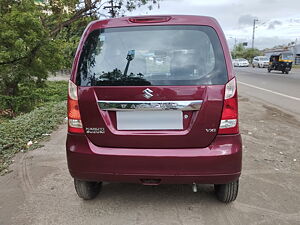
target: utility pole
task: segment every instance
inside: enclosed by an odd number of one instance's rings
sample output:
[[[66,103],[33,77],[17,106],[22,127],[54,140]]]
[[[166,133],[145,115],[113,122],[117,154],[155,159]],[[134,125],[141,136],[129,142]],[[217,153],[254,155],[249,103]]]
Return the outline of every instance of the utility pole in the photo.
[[[258,20],[259,19],[254,19],[253,24],[253,28],[252,41],[252,50],[254,47],[254,43],[255,35],[256,23]]]
[[[111,14],[111,18],[115,18],[116,16],[117,11],[114,9],[119,9],[122,7],[119,5],[120,6],[114,5],[114,1],[112,0],[109,1],[110,5],[111,6],[105,6],[104,9],[110,9],[109,12]]]

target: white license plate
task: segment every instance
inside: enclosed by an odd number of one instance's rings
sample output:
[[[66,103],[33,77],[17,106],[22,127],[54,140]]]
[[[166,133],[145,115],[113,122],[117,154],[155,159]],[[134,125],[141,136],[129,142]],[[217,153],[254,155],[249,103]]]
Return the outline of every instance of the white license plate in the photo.
[[[120,130],[178,130],[183,129],[183,118],[182,111],[171,111],[166,111],[116,111],[117,123],[117,129]]]

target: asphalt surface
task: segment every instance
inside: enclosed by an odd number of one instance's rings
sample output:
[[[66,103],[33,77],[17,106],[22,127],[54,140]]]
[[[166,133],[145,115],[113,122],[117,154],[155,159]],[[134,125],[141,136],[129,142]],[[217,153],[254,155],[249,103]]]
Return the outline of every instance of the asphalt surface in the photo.
[[[262,100],[270,104],[274,105],[278,107],[282,110],[286,112],[290,113],[299,118],[300,116],[300,69],[294,69],[288,74],[283,74],[278,71],[273,71],[270,73],[268,73],[266,68],[239,67],[235,67],[235,71],[237,75],[239,87],[239,92],[246,95]]]
[[[239,87],[239,107],[240,125],[243,141],[243,169],[240,181],[239,195],[235,202],[228,204],[220,203],[215,197],[212,185],[199,185],[198,192],[193,194],[191,185],[163,185],[155,187],[143,186],[139,184],[105,183],[101,192],[97,198],[91,201],[84,201],[78,198],[74,190],[73,181],[68,172],[65,153],[66,123],[51,134],[50,139],[44,142],[44,147],[24,153],[17,154],[10,173],[0,178],[0,225],[20,224],[24,225],[61,224],[127,224],[154,224],[181,224],[234,225],[247,224],[295,225],[300,224],[300,122],[297,118],[297,106],[299,94],[295,89],[300,80],[297,72],[284,77],[280,74],[265,74],[264,69],[237,68]],[[286,106],[278,100],[285,102],[290,102]]]

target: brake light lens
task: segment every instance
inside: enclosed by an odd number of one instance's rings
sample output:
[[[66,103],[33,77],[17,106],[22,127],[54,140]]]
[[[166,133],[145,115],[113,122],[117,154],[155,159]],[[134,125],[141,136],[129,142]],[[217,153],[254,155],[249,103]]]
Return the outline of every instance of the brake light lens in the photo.
[[[170,16],[153,16],[149,17],[145,16],[147,17],[143,16],[145,17],[135,17],[129,18],[129,21],[133,23],[153,23],[168,22],[168,21],[172,19],[171,18]]]
[[[238,106],[237,91],[236,78],[231,79],[226,85],[225,89],[224,102],[221,121],[218,133],[221,134],[235,134],[239,132],[238,119]]]
[[[68,96],[68,132],[73,133],[84,133],[84,131],[82,125],[80,113],[79,108],[77,90],[77,86],[70,80],[69,79]]]

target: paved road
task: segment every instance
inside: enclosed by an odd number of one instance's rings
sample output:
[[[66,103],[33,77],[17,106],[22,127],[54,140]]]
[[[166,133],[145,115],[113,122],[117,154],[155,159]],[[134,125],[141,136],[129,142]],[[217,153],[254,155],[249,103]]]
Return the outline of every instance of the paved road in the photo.
[[[274,105],[278,107],[282,110],[293,114],[298,117],[300,117],[300,70],[296,69],[292,70],[290,74],[287,75],[280,72],[274,71],[268,73],[266,68],[256,68],[249,67],[245,68],[235,68],[236,73],[238,78],[239,86],[239,92],[246,95],[259,99]]]

